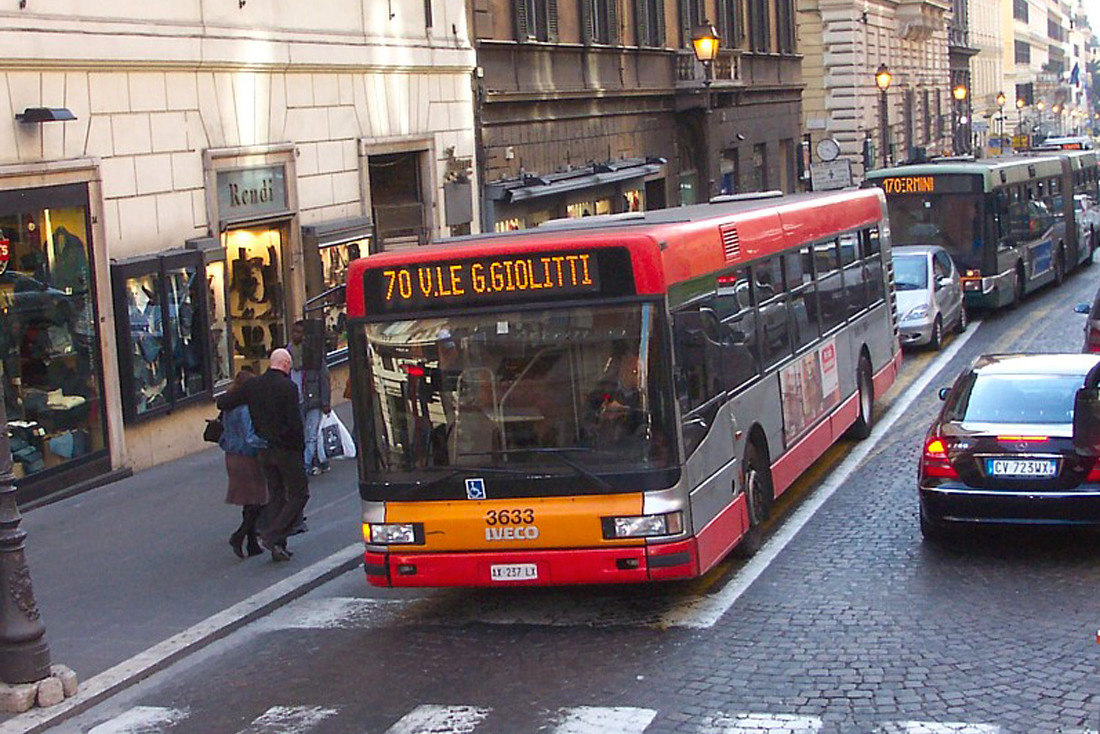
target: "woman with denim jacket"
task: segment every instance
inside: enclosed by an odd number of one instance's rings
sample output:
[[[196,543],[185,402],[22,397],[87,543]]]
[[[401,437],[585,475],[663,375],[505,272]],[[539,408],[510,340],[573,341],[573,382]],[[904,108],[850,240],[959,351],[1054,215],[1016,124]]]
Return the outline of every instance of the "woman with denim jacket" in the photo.
[[[242,405],[223,413],[224,430],[219,445],[225,453],[225,461],[228,478],[227,503],[242,506],[242,522],[229,538],[229,543],[238,558],[245,558],[245,542],[247,539],[247,557],[264,553],[258,541],[258,525],[262,510],[270,499],[258,455],[264,443],[254,432],[248,406]],[[254,373],[246,367],[239,371],[229,390],[236,390],[246,381],[254,377]]]

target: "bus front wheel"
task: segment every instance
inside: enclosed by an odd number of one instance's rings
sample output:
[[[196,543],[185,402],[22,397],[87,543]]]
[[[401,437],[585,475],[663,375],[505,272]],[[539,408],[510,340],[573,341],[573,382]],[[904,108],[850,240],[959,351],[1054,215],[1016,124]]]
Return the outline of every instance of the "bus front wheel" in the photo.
[[[873,410],[874,402],[874,386],[870,361],[865,354],[860,357],[856,375],[857,391],[858,415],[856,420],[849,429],[848,435],[857,440],[865,439],[870,435],[874,420]]]
[[[1010,306],[1014,308],[1022,302],[1025,294],[1025,282],[1026,278],[1022,264],[1017,264],[1015,271],[1015,277],[1013,287],[1013,299]]]
[[[750,527],[741,540],[736,549],[739,556],[743,558],[750,558],[759,551],[764,541],[764,525],[770,515],[772,503],[774,499],[770,468],[763,453],[751,440],[746,447],[742,470],[742,487],[745,494]]]

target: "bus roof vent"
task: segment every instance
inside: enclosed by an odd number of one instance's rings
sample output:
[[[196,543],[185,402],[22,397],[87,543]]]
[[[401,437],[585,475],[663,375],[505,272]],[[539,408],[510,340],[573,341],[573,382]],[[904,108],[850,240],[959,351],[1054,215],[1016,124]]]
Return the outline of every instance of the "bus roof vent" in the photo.
[[[735,224],[720,225],[720,232],[723,243],[725,258],[728,261],[738,260],[741,255],[739,237]]]

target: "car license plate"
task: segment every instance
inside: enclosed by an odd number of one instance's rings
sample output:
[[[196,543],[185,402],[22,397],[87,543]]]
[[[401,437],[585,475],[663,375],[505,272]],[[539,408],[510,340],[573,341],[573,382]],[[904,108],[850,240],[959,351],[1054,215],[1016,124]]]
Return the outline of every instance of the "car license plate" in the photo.
[[[498,581],[534,580],[538,578],[537,564],[493,564],[490,568],[491,581]]]
[[[986,470],[988,475],[1002,477],[1052,477],[1058,472],[1055,460],[1019,459],[986,459]]]

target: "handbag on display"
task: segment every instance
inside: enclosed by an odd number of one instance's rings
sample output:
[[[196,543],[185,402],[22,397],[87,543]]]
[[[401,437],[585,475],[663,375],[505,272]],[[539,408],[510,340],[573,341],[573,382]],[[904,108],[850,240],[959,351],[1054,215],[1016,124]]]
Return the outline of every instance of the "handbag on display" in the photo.
[[[203,434],[204,441],[218,444],[224,431],[224,424],[220,413],[215,419],[207,419]]]

